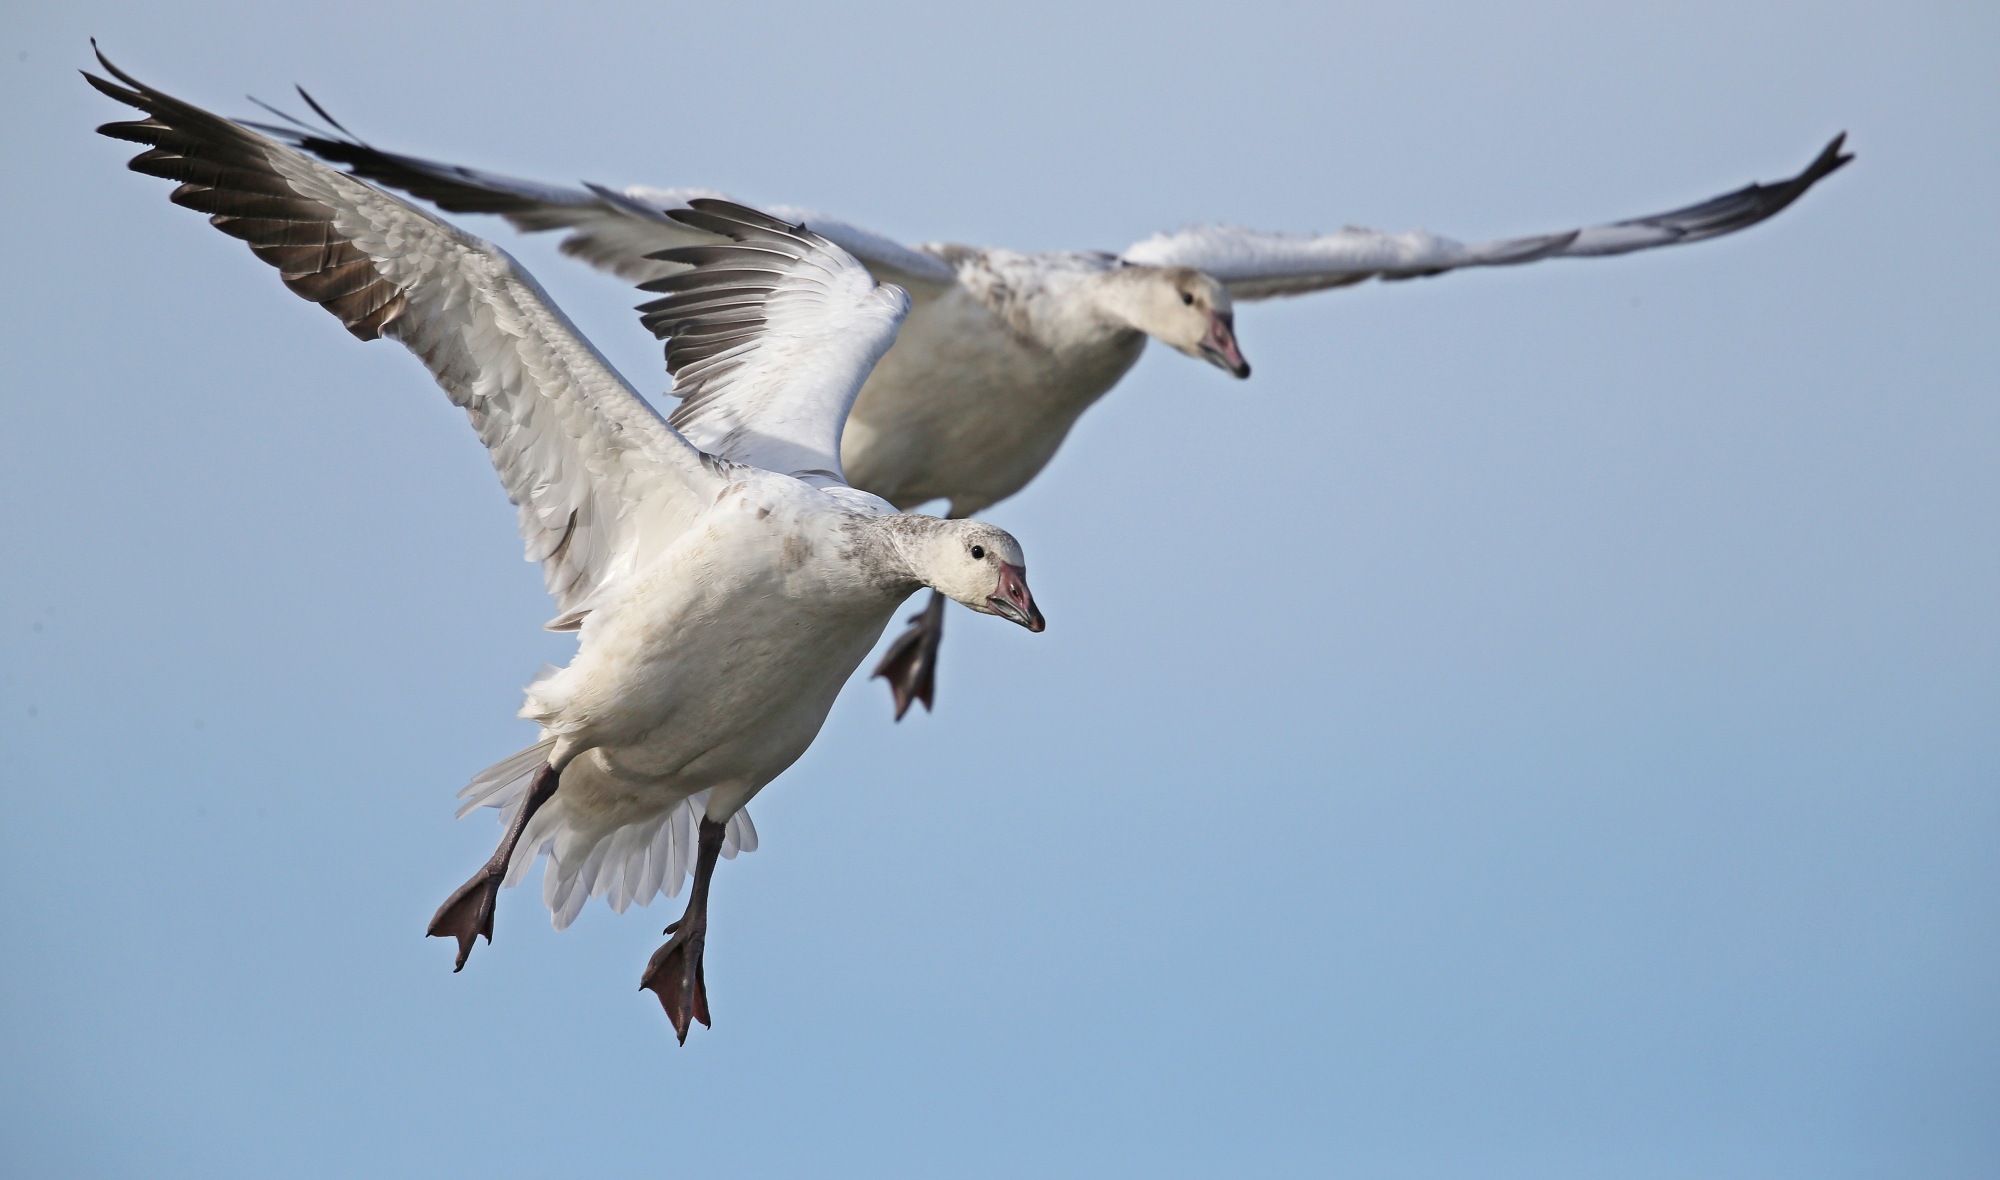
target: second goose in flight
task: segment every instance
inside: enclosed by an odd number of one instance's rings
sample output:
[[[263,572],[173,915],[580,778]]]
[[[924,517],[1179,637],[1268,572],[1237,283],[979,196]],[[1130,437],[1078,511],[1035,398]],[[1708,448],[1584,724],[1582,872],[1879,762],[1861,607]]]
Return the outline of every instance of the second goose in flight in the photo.
[[[1776,214],[1849,159],[1837,135],[1802,172],[1784,181],[1748,186],[1687,207],[1587,228],[1468,245],[1423,231],[1395,234],[1353,227],[1326,234],[1271,233],[1211,224],[1155,235],[1120,252],[1020,252],[940,242],[911,247],[808,209],[763,205],[843,246],[880,279],[909,289],[914,306],[900,336],[860,391],[841,450],[852,482],[906,510],[942,498],[954,518],[971,516],[1019,491],[1050,461],[1078,417],[1132,368],[1149,337],[1243,378],[1251,371],[1235,339],[1234,302],[1300,294],[1378,279],[1401,280],[1472,267],[1510,266],[1554,258],[1599,257],[1704,240],[1748,227]],[[712,190],[550,185],[378,150],[348,134],[306,96],[331,129],[266,127],[309,152],[455,212],[500,214],[522,231],[567,230],[563,251],[624,278],[650,285],[683,268],[659,251],[715,239],[671,213]],[[899,719],[915,699],[931,705],[944,598],[935,594],[875,671],[891,684]]]

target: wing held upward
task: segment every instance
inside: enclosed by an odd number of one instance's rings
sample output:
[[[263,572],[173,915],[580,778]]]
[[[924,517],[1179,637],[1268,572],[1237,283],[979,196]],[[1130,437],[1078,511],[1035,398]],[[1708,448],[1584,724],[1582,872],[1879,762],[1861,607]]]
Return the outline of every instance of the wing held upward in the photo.
[[[333,313],[357,338],[395,338],[419,357],[454,403],[465,409],[517,511],[528,559],[543,563],[546,586],[567,617],[629,566],[635,553],[655,551],[681,532],[714,494],[712,466],[623,381],[505,253],[395,198],[253,131],[148,87],[112,65],[100,52],[97,60],[118,82],[84,74],[97,90],[146,114],[144,120],[104,124],[101,134],[147,146],[129,165],[133,170],[179,182],[171,201],[209,214],[214,227],[245,242],[293,291]]]

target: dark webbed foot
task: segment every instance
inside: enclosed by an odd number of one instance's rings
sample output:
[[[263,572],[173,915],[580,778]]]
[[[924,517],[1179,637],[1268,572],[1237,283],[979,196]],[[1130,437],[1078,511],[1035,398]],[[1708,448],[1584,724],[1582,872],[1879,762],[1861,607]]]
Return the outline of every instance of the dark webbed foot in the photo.
[[[492,858],[439,908],[427,929],[427,936],[456,938],[459,947],[453,972],[462,971],[477,937],[483,935],[491,944],[497,896],[505,877],[512,853],[530,819],[555,792],[559,781],[559,771],[546,763],[541,769]]]
[[[673,937],[653,954],[642,977],[641,988],[655,993],[674,1028],[679,1043],[684,1044],[692,1023],[697,1020],[705,1027],[712,1027],[706,996],[702,962],[706,923],[693,923],[684,919],[666,929]]]
[[[479,935],[491,942],[495,909],[504,871],[496,872],[489,866],[476,874],[450,896],[435,914],[427,930],[427,936],[456,938],[459,946],[453,973],[462,970]]]
[[[723,841],[726,823],[704,818],[699,827],[696,864],[688,904],[682,917],[664,930],[672,937],[653,954],[642,977],[641,990],[653,990],[673,1026],[679,1042],[684,1044],[692,1023],[698,1020],[703,1026],[712,1028],[703,975],[703,955],[706,926],[706,908],[710,883]]]
[[[894,698],[896,719],[901,720],[913,701],[921,701],[928,712],[932,708],[938,647],[941,642],[945,597],[934,590],[925,609],[910,618],[910,627],[894,641],[872,674],[872,678],[887,679]]]

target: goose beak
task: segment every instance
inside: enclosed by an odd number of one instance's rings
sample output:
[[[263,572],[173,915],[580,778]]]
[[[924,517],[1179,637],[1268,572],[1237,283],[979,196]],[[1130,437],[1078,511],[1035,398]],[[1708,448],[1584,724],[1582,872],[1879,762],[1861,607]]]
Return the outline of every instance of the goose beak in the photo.
[[[1198,347],[1204,358],[1240,379],[1250,376],[1251,367],[1240,351],[1233,330],[1233,313],[1225,311],[1212,312],[1207,332]]]
[[[1045,630],[1045,621],[1026,584],[1024,568],[1003,562],[1000,566],[1000,575],[997,590],[987,601],[992,613],[1022,626],[1035,633]]]

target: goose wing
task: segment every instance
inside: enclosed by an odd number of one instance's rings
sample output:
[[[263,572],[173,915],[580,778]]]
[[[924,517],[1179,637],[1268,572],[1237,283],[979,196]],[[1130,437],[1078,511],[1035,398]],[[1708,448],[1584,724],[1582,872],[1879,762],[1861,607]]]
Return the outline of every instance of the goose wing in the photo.
[[[1684,208],[1583,229],[1469,244],[1421,231],[1394,235],[1353,226],[1331,234],[1270,233],[1223,225],[1195,226],[1149,238],[1128,249],[1122,257],[1134,263],[1198,268],[1224,282],[1237,300],[1299,294],[1357,283],[1370,278],[1401,279],[1429,276],[1464,267],[1512,265],[1549,258],[1602,256],[1697,241],[1738,231],[1777,214],[1820,180],[1853,158],[1842,151],[1845,133],[1835,137],[1802,172],[1784,181],[1748,186]]]
[[[641,285],[663,297],[639,306],[644,326],[666,341],[665,358],[680,403],[669,420],[692,443],[711,453],[828,486],[846,485],[839,457],[841,436],[854,399],[878,359],[890,347],[911,303],[904,289],[879,283],[855,257],[810,229],[726,200],[694,197],[687,208],[671,210],[666,217],[723,244],[674,247],[655,253],[655,259],[691,268]]]
[[[682,267],[653,257],[661,250],[718,242],[717,236],[670,218],[669,213],[700,199],[730,200],[724,194],[706,189],[633,186],[620,191],[596,185],[565,187],[379,150],[334,127],[324,131],[257,125],[303,151],[348,167],[353,174],[433,203],[449,212],[498,214],[524,233],[567,229],[561,251],[628,280],[642,283],[679,271]],[[938,258],[862,228],[810,210],[784,206],[764,206],[766,213],[809,228],[855,256],[881,281],[924,293],[953,283],[953,270]]]
[[[143,120],[106,124],[100,133],[148,147],[130,162],[132,170],[180,182],[171,201],[209,214],[215,228],[247,242],[295,293],[324,307],[363,341],[383,335],[403,343],[421,359],[453,402],[465,409],[517,511],[528,560],[542,562],[547,587],[564,614],[553,626],[575,626],[588,600],[643,556],[665,546],[703,510],[723,481],[719,465],[678,436],[579,334],[526,273],[502,252],[377,189],[275,141],[140,83],[97,55],[116,82],[85,73],[97,90],[146,114]]]

